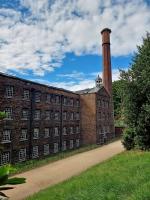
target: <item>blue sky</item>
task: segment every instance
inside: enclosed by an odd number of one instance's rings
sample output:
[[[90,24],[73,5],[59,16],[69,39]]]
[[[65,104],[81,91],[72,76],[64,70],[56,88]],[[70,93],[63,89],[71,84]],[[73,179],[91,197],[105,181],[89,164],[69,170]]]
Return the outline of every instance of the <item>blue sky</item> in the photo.
[[[142,38],[150,28],[150,1],[142,0],[55,0],[0,0],[0,71],[6,73],[34,81],[65,88],[71,90],[78,90],[94,86],[94,81],[98,73],[102,75],[101,37],[100,32],[103,28],[108,27],[112,30],[111,37],[112,72],[113,76],[113,80],[117,80],[119,76],[118,68],[127,69],[130,65],[132,56],[136,50],[136,45],[142,44]]]

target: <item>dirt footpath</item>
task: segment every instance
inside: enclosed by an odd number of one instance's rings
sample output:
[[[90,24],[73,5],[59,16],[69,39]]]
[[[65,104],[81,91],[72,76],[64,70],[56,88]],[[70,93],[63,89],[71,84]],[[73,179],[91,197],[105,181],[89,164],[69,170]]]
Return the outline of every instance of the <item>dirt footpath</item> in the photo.
[[[124,151],[124,149],[121,143],[121,141],[117,141],[112,143],[96,149],[69,157],[44,166],[17,175],[17,177],[24,177],[28,180],[27,181],[26,183],[21,185],[17,185],[15,189],[7,191],[7,194],[10,198],[10,200],[18,200],[25,199],[26,197],[47,187],[58,183],[63,181],[71,177],[79,174],[92,166],[97,164],[123,151]]]

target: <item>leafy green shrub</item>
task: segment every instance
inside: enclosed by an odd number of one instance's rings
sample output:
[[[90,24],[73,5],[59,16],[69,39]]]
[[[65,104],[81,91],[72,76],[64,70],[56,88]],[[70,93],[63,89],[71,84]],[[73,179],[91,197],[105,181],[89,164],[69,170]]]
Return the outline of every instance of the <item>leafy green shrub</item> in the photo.
[[[122,142],[124,146],[127,150],[129,150],[133,149],[135,145],[134,140],[135,132],[133,128],[126,128],[123,132],[123,136],[122,140],[123,138]]]
[[[25,178],[19,178],[15,177],[13,178],[9,178],[10,173],[14,172],[16,170],[9,165],[4,165],[6,166],[1,166],[0,169],[0,191],[12,189],[14,188],[9,186],[4,186],[8,184],[11,185],[13,185],[25,183]],[[0,192],[0,196],[5,197],[7,196],[2,192]]]

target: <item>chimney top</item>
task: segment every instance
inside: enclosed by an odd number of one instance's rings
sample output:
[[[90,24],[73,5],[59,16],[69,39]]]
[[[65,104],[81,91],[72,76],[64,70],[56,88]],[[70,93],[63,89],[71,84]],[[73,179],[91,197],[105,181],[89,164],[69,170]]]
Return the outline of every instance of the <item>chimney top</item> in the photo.
[[[101,32],[101,34],[104,34],[102,33],[106,31],[110,33],[111,33],[111,29],[107,28],[104,28]]]

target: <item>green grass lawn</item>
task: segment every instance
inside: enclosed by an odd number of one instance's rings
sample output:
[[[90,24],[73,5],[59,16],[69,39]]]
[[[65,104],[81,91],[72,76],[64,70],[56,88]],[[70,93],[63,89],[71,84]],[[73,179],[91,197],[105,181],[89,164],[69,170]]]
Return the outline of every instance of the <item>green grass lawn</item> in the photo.
[[[150,200],[150,152],[131,151],[129,152],[125,152],[112,158],[111,159],[93,167],[80,175],[72,178],[71,179],[59,184],[41,191],[31,197],[27,198],[27,200]]]

